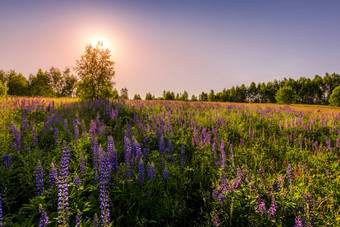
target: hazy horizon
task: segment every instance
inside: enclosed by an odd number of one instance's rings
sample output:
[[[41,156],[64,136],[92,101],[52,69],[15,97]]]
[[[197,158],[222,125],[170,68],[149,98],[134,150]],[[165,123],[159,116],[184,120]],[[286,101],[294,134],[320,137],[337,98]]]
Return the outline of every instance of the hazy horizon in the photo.
[[[7,70],[13,69],[27,77],[31,73],[36,74],[39,68],[46,70],[53,66],[63,69],[68,66],[74,67],[76,61],[84,52],[86,44],[92,43],[98,40],[103,40],[111,51],[116,73],[115,82],[118,90],[124,87],[128,88],[130,98],[137,93],[143,98],[149,92],[160,97],[165,89],[179,93],[187,90],[190,95],[197,95],[202,91],[208,92],[213,89],[217,92],[230,87],[243,84],[248,85],[253,81],[264,82],[291,77],[295,79],[301,76],[311,78],[316,74],[323,76],[326,72],[339,74],[340,44],[340,16],[337,11],[340,2],[332,1],[237,1],[173,1],[169,2],[132,0],[134,1],[84,1],[80,2],[70,1],[47,2],[43,1],[0,1],[0,8],[0,69]]]

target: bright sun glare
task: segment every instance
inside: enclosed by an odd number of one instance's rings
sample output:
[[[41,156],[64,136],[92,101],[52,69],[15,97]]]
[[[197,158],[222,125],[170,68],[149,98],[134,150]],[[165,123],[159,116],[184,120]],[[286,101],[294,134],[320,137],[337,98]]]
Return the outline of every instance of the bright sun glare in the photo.
[[[110,47],[108,43],[108,42],[105,41],[101,39],[94,39],[91,43],[93,47],[96,47],[98,43],[102,43],[102,48],[105,49],[107,48],[110,49]]]

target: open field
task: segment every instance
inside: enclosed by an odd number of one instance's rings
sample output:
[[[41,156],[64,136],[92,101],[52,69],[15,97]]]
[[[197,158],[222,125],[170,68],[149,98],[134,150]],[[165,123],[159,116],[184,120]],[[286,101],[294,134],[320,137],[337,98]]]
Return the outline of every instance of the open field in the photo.
[[[275,104],[248,104],[121,100],[88,102],[75,99],[53,99],[8,97],[0,102],[0,142],[0,211],[0,223],[9,226],[66,226],[261,226],[292,226],[297,223],[306,226],[340,225],[340,165],[340,121],[339,108],[301,105],[280,106]]]

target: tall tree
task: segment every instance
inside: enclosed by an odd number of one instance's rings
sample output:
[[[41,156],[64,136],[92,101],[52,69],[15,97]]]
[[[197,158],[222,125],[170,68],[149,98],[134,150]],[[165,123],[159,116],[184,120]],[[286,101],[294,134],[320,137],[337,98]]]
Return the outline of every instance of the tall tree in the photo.
[[[124,99],[128,99],[128,89],[125,87],[126,88],[122,88],[120,92],[121,96],[120,94],[120,98]]]
[[[36,75],[31,74],[29,78],[29,87],[30,95],[33,96],[52,97],[56,96],[55,95],[55,93],[51,85],[51,82],[48,72],[44,72],[40,69],[39,69]]]
[[[100,99],[107,99],[113,97],[113,87],[116,83],[113,81],[115,73],[114,68],[114,62],[109,58],[111,57],[110,50],[103,48],[103,42],[99,42],[94,48],[91,44],[86,46],[85,53],[81,56],[80,60],[76,60],[76,67],[75,69],[79,76],[81,81],[78,83],[77,94],[80,98],[85,99],[91,100]]]
[[[155,99],[155,96],[148,92],[146,95],[145,100],[151,100]]]
[[[27,96],[29,95],[28,88],[28,82],[26,78],[22,74],[18,73],[17,73],[13,70],[12,70],[8,73],[7,78],[7,85],[8,89],[7,93],[10,95],[23,96]]]

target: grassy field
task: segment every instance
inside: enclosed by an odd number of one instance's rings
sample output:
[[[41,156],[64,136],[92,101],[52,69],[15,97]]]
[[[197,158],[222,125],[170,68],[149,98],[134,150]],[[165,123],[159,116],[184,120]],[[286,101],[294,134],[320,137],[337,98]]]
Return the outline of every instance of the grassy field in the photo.
[[[209,103],[195,102],[118,100],[89,102],[76,99],[54,99],[9,97],[0,101],[0,142],[0,225],[9,226],[217,226],[335,226],[340,224],[340,177],[340,125],[339,108],[323,106],[260,104]]]

